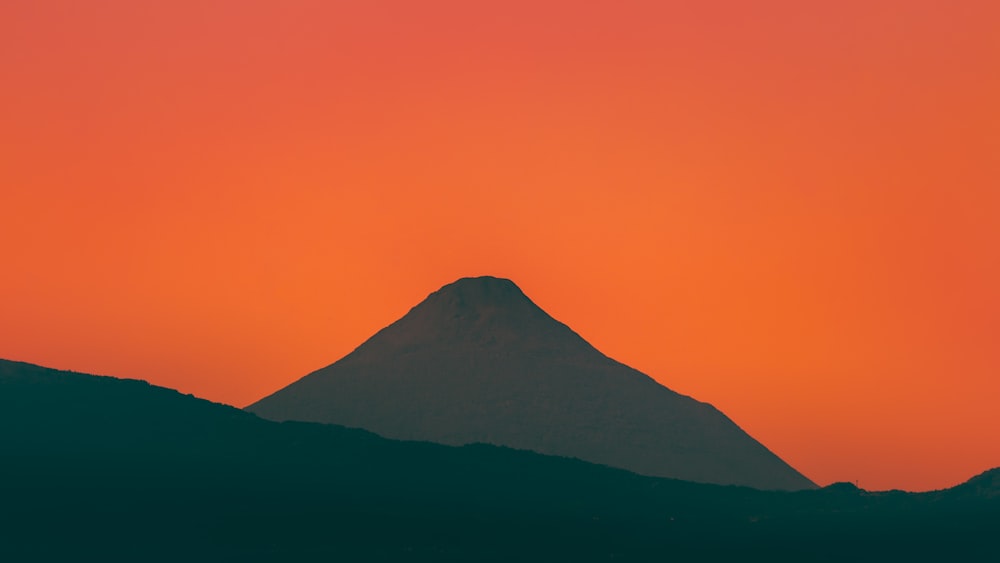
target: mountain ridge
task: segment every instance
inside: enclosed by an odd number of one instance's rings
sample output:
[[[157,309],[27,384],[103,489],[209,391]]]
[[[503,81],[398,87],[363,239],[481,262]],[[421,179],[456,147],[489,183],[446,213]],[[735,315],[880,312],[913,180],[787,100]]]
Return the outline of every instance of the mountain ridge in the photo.
[[[997,469],[940,493],[868,492],[848,484],[797,492],[767,491],[654,478],[574,460],[481,444],[459,447],[388,440],[361,430],[322,424],[267,421],[237,409],[136,380],[83,374],[0,360],[0,544],[11,561],[308,561],[331,560],[397,561],[663,561],[775,561],[996,560],[995,531],[1000,523],[999,498],[988,494]]]

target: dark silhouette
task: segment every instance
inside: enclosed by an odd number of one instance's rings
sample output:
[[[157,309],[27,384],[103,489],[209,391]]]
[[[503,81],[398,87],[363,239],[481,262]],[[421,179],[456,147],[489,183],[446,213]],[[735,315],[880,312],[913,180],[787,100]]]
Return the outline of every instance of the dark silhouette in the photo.
[[[1000,528],[1000,470],[989,471],[954,489],[922,494],[868,492],[846,483],[815,490],[776,492],[648,477],[580,461],[485,445],[458,447],[387,440],[367,432],[330,425],[268,422],[249,413],[136,381],[90,376],[0,360],[0,556],[5,561],[728,561],[874,561],[901,560],[997,561],[996,530]]]
[[[430,441],[452,445],[481,442],[576,458],[630,470],[641,474],[720,484],[745,485],[763,489],[807,489],[815,485],[760,444],[712,406],[671,391],[645,375],[602,354],[572,330],[540,309],[510,280],[484,277],[461,279],[440,289],[338,362],[313,373],[246,408],[267,419],[321,422],[362,428],[389,438]]]

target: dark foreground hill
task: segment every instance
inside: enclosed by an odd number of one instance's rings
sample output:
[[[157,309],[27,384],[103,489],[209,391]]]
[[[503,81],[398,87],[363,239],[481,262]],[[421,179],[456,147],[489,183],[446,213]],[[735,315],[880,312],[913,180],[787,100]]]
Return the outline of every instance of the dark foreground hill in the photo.
[[[996,561],[996,531],[1000,526],[996,470],[953,489],[928,494],[870,493],[846,484],[799,492],[768,492],[647,477],[579,461],[484,445],[457,447],[387,440],[366,432],[318,424],[269,422],[242,411],[141,382],[55,371],[23,363],[0,361],[0,558],[4,561],[859,561],[910,560]]]
[[[246,408],[267,419],[332,423],[369,430],[385,437],[457,445],[481,442],[591,461],[648,475],[711,483],[745,485],[763,489],[797,490],[816,487],[813,483],[776,456],[711,405],[674,392],[645,375],[602,354],[572,330],[537,307],[511,280],[484,277],[461,279],[438,290],[396,322],[377,333],[349,355]]]

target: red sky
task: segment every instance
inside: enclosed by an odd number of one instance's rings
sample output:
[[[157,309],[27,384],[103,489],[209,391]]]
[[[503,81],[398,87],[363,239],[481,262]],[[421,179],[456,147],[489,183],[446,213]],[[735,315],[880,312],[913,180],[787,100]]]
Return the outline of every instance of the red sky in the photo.
[[[716,405],[759,440],[820,484],[855,479],[866,489],[947,487],[1000,463],[1000,91],[1000,4],[993,1],[681,2],[249,1],[12,1],[0,7],[0,357],[81,371],[137,378],[241,406],[339,358],[441,285],[467,275],[493,274],[514,279],[537,303],[607,353],[681,392]]]

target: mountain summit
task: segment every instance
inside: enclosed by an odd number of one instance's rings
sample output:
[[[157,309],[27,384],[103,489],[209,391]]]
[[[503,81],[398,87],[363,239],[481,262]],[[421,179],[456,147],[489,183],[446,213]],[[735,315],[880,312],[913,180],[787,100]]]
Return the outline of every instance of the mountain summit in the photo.
[[[390,438],[429,441],[453,445],[482,442],[596,462],[642,474],[711,483],[744,485],[762,489],[802,489],[816,486],[760,444],[714,407],[670,390],[644,374],[604,355],[564,324],[552,318],[528,298],[511,280],[491,277],[463,278],[440,289],[338,362],[310,374],[246,408],[267,419],[331,423],[362,428]]]

